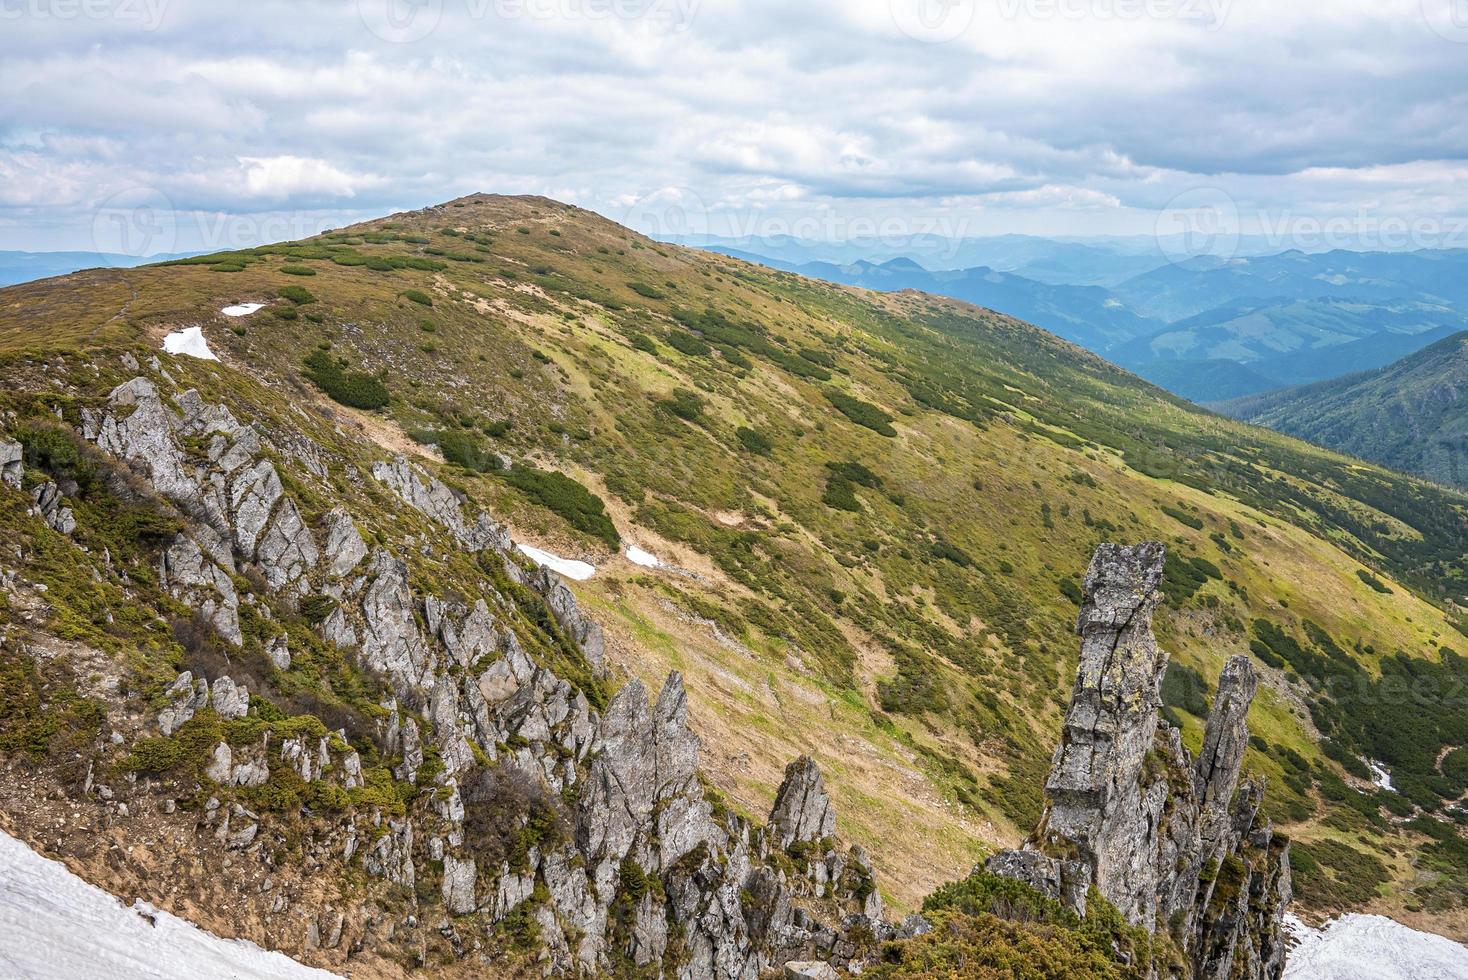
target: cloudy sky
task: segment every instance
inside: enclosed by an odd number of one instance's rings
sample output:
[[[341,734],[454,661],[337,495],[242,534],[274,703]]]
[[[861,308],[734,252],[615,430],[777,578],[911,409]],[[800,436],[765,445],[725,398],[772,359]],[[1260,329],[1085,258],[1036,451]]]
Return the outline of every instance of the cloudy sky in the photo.
[[[1219,219],[1305,246],[1310,235],[1355,234],[1366,244],[1468,244],[1468,0],[248,0],[0,0],[0,249],[158,251],[227,247],[304,236],[330,226],[479,191],[543,194],[584,206],[651,233],[790,234],[833,241],[869,234],[1152,234]]]

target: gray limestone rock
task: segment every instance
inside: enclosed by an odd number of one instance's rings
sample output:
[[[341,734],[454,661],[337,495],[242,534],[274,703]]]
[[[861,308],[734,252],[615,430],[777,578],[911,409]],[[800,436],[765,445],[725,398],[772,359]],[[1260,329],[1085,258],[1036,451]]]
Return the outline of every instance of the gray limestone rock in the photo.
[[[162,583],[175,597],[201,611],[213,624],[220,635],[238,647],[243,641],[238,618],[238,598],[231,576],[203,552],[198,543],[186,533],[176,537],[163,557],[160,579]]]
[[[137,377],[113,390],[109,397],[109,412],[97,426],[96,444],[103,450],[137,465],[157,490],[168,498],[181,502],[198,501],[201,489],[187,471],[183,456],[176,444],[173,433],[180,421],[164,405],[154,385],[147,378]]]
[[[1086,889],[1091,884],[1134,923],[1154,931],[1165,928],[1192,962],[1192,977],[1237,980],[1275,980],[1282,974],[1284,957],[1283,915],[1291,896],[1287,841],[1278,841],[1257,816],[1263,788],[1252,782],[1239,787],[1239,774],[1248,739],[1247,716],[1258,682],[1248,657],[1234,656],[1224,669],[1206,725],[1202,751],[1195,763],[1174,728],[1159,727],[1160,685],[1168,660],[1151,633],[1151,616],[1161,580],[1163,549],[1156,544],[1131,547],[1102,545],[1091,563],[1079,625],[1083,648],[1074,695],[1047,783],[1045,813],[1025,849],[994,855],[985,865],[990,872],[1017,879],[1084,915]]]
[[[216,712],[222,719],[231,720],[242,718],[247,715],[250,704],[249,690],[242,685],[237,685],[229,676],[221,676],[213,682],[211,693],[212,702]]]
[[[531,574],[530,585],[541,593],[559,624],[580,647],[595,671],[603,668],[605,643],[604,634],[601,626],[582,612],[573,593],[563,581],[548,569],[541,567]]]
[[[789,848],[793,843],[818,841],[835,835],[835,813],[825,789],[819,768],[811,757],[801,756],[786,767],[784,779],[778,791],[768,823],[782,848]]]
[[[463,859],[447,853],[444,857],[444,868],[442,886],[442,894],[445,906],[455,915],[465,915],[474,912],[478,906],[475,895],[475,887],[477,878],[475,861],[471,858]]]
[[[374,464],[372,474],[402,500],[448,530],[465,550],[477,551],[492,548],[505,552],[511,545],[508,533],[504,527],[495,523],[484,513],[471,525],[465,522],[462,512],[462,502],[458,494],[401,455],[389,463],[381,461]]]
[[[16,441],[0,439],[0,483],[13,489],[21,489],[24,471],[23,462],[23,449],[22,444]]]
[[[57,485],[53,482],[48,481],[37,486],[33,492],[34,512],[43,519],[48,526],[59,533],[66,535],[72,534],[77,526],[73,512],[70,508],[65,506],[65,499]]]
[[[164,736],[170,736],[180,727],[192,718],[197,711],[207,706],[209,699],[209,684],[203,677],[195,680],[191,672],[185,670],[175,679],[166,692],[170,702],[160,713],[158,722],[160,730]]]
[[[336,578],[344,577],[354,570],[368,554],[368,549],[354,521],[344,509],[338,508],[328,512],[323,522],[325,542],[324,555],[328,574]]]

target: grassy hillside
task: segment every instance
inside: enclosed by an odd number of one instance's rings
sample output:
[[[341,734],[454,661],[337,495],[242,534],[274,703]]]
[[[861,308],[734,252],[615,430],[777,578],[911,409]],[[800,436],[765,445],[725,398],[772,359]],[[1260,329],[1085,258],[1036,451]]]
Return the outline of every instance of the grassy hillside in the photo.
[[[1397,362],[1377,370],[1237,401],[1225,407],[1230,414],[1351,454],[1453,486],[1468,487],[1468,333],[1460,332]]]
[[[1468,497],[1201,411],[1038,329],[962,303],[916,293],[872,294],[647,240],[590,213],[545,200],[477,196],[294,243],[134,270],[98,271],[0,291],[0,407],[10,428],[38,415],[61,377],[98,397],[118,382],[116,358],[153,356],[170,330],[200,324],[220,363],[161,356],[169,372],[282,437],[306,430],[341,454],[412,453],[513,525],[517,539],[599,566],[575,591],[606,625],[610,657],[621,671],[656,681],[672,665],[685,673],[711,779],[736,808],[765,812],[788,758],[809,751],[822,762],[848,837],[869,842],[889,898],[905,909],[1031,824],[1074,671],[1078,578],[1100,540],[1161,538],[1172,554],[1159,635],[1179,663],[1169,683],[1169,711],[1196,750],[1211,678],[1230,654],[1253,649],[1267,680],[1250,719],[1256,738],[1246,766],[1271,778],[1267,805],[1299,842],[1302,899],[1315,908],[1374,905],[1407,917],[1461,906],[1468,886],[1454,825],[1426,817],[1468,790],[1467,735],[1451,694],[1468,674],[1461,612],[1452,600],[1468,595]],[[1360,756],[1385,762],[1400,793],[1376,790]],[[634,543],[676,568],[647,569],[621,556]],[[231,320],[220,308],[245,301],[267,304],[258,314]],[[1405,679],[1425,702],[1406,710],[1394,692]]]

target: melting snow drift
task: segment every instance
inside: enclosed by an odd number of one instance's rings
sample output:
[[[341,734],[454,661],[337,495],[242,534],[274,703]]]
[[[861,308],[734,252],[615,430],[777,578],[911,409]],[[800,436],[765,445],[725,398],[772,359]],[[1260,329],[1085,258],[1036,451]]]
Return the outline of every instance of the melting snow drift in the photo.
[[[181,919],[140,902],[128,909],[111,895],[84,882],[59,863],[40,856],[18,840],[0,832],[0,975],[17,980],[49,980],[63,976],[72,980],[197,980],[206,976],[236,980],[338,980],[334,974],[308,968],[279,953],[268,952],[249,942],[221,939]]]
[[[168,334],[164,340],[163,350],[167,353],[175,355],[183,355],[206,360],[219,360],[212,351],[203,335],[202,327],[194,326]]]
[[[1378,788],[1394,792],[1390,771],[1381,763],[1374,760],[1366,760],[1369,769],[1372,774],[1372,781]]]
[[[585,581],[593,577],[596,571],[594,566],[585,562],[566,559],[528,545],[517,543],[516,547],[524,554],[538,564],[548,568],[567,578],[577,581]]]
[[[1417,931],[1382,916],[1351,914],[1328,924],[1321,930],[1312,929],[1290,915],[1286,925],[1299,944],[1288,953],[1284,980],[1460,980],[1468,976],[1468,948],[1441,937]]]
[[[239,304],[222,308],[221,313],[229,317],[242,317],[250,315],[263,308],[264,304],[255,303]]]
[[[656,569],[663,566],[663,562],[651,553],[637,546],[633,545],[626,550],[625,557],[634,564],[643,567]]]

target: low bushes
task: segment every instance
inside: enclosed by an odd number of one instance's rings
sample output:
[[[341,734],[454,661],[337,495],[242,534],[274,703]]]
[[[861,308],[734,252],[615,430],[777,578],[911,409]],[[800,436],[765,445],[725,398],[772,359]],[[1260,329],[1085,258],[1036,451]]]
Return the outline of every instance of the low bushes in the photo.
[[[305,359],[305,375],[329,397],[341,404],[351,407],[368,410],[376,410],[387,407],[390,400],[390,393],[380,379],[366,373],[346,370],[344,366],[324,351],[317,350]]]
[[[886,437],[894,437],[898,434],[891,424],[892,417],[877,407],[832,388],[826,392],[826,396],[835,408],[853,422]]]
[[[564,519],[574,528],[601,540],[614,550],[620,548],[620,536],[605,509],[603,501],[580,483],[560,473],[540,470],[523,464],[516,464],[509,470],[500,472],[501,478],[536,503],[545,507]]]

